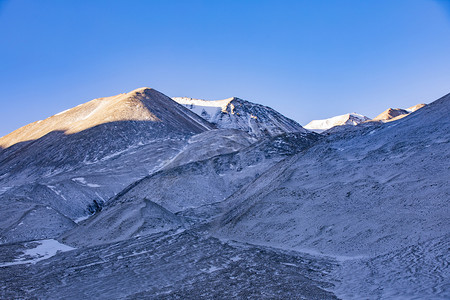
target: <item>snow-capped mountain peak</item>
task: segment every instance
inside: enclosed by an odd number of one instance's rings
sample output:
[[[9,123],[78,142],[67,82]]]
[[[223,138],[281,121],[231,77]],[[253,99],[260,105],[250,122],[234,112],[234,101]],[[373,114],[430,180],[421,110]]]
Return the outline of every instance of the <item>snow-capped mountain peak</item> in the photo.
[[[303,127],[305,128],[318,133],[322,132],[336,126],[347,125],[357,125],[363,122],[370,120],[369,118],[363,115],[355,113],[348,113],[343,115],[339,115],[331,118],[319,120],[313,120]]]
[[[285,133],[300,132],[307,132],[303,127],[296,122],[286,117],[269,107],[254,103],[235,97],[228,98],[223,100],[215,100],[211,101],[182,97],[176,97],[172,99],[183,105],[203,118],[214,124],[219,128],[228,129],[238,129],[243,130],[256,137],[269,136],[274,136]]]

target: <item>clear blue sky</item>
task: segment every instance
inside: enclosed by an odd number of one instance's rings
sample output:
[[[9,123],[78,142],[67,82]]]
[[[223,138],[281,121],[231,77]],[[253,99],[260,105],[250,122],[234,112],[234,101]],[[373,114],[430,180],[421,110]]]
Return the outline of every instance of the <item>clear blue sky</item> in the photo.
[[[48,117],[58,112],[98,97],[109,96],[144,86],[152,87],[170,96],[184,96],[208,99],[219,99],[235,96],[270,106],[304,125],[311,120],[352,112],[357,112],[372,117],[389,107],[407,107],[420,102],[430,102],[450,92],[450,2],[443,0],[384,0],[236,1],[160,1],[0,0],[0,136],[28,123]]]

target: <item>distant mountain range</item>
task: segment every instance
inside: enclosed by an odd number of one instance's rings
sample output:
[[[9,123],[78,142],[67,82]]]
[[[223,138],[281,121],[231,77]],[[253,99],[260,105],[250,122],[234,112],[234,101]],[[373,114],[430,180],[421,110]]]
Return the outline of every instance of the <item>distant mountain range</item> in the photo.
[[[154,89],[142,88],[128,93],[93,100],[46,119],[26,125],[0,139],[0,298],[39,298],[220,299],[236,298],[279,299],[445,299],[450,298],[448,261],[449,257],[450,133],[450,94],[427,105],[419,105],[406,109],[389,109],[373,119],[355,113],[310,122],[305,128],[271,108],[234,97],[216,101],[168,97]]]
[[[372,122],[376,121],[381,122],[389,122],[404,117],[409,114],[425,106],[425,104],[418,104],[407,109],[403,109],[395,108],[397,109],[390,108],[385,111],[376,117],[372,119],[363,115],[355,113],[350,113],[333,117],[331,118],[319,120],[314,120],[303,127],[307,129],[319,133],[323,132],[337,126],[354,125],[352,126],[358,125],[365,122]]]

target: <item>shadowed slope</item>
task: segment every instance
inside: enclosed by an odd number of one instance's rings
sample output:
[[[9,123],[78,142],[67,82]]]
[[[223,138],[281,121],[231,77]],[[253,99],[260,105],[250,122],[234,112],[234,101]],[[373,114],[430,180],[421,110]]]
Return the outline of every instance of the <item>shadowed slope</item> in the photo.
[[[0,145],[6,146],[13,145],[0,152],[0,179],[13,180],[28,178],[27,181],[33,180],[29,175],[48,176],[68,170],[82,163],[91,164],[115,155],[133,147],[168,138],[181,139],[212,129],[212,125],[169,98],[155,90],[147,88],[141,88],[129,93],[113,97],[96,99],[42,121],[33,123],[19,129],[0,139]],[[17,174],[25,172],[19,179]]]

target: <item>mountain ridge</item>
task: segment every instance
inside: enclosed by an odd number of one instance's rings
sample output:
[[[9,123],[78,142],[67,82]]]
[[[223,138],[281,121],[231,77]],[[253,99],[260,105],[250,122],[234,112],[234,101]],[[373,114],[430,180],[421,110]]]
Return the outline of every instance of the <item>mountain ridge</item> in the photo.
[[[154,89],[143,87],[134,90],[128,93],[124,93],[109,97],[97,98],[49,117],[43,120],[36,121],[22,127],[0,138],[0,147],[6,148],[14,144],[21,142],[38,139],[53,131],[61,131],[65,134],[71,134],[80,132],[96,126],[108,123],[124,121],[133,121],[166,122],[174,126],[181,123],[177,118],[182,118],[185,123],[180,129],[188,129],[197,131],[202,130],[208,130],[214,128],[198,116],[187,111],[182,111],[176,102]]]
[[[394,121],[407,116],[412,113],[426,106],[427,105],[422,103],[410,107],[406,109],[395,108],[389,108],[374,118],[372,119],[366,116],[360,114],[354,113],[349,113],[342,115],[335,116],[330,118],[318,120],[313,120],[304,126],[304,128],[318,133],[323,133],[330,134],[344,130],[348,129],[349,127],[372,122],[389,122]]]

